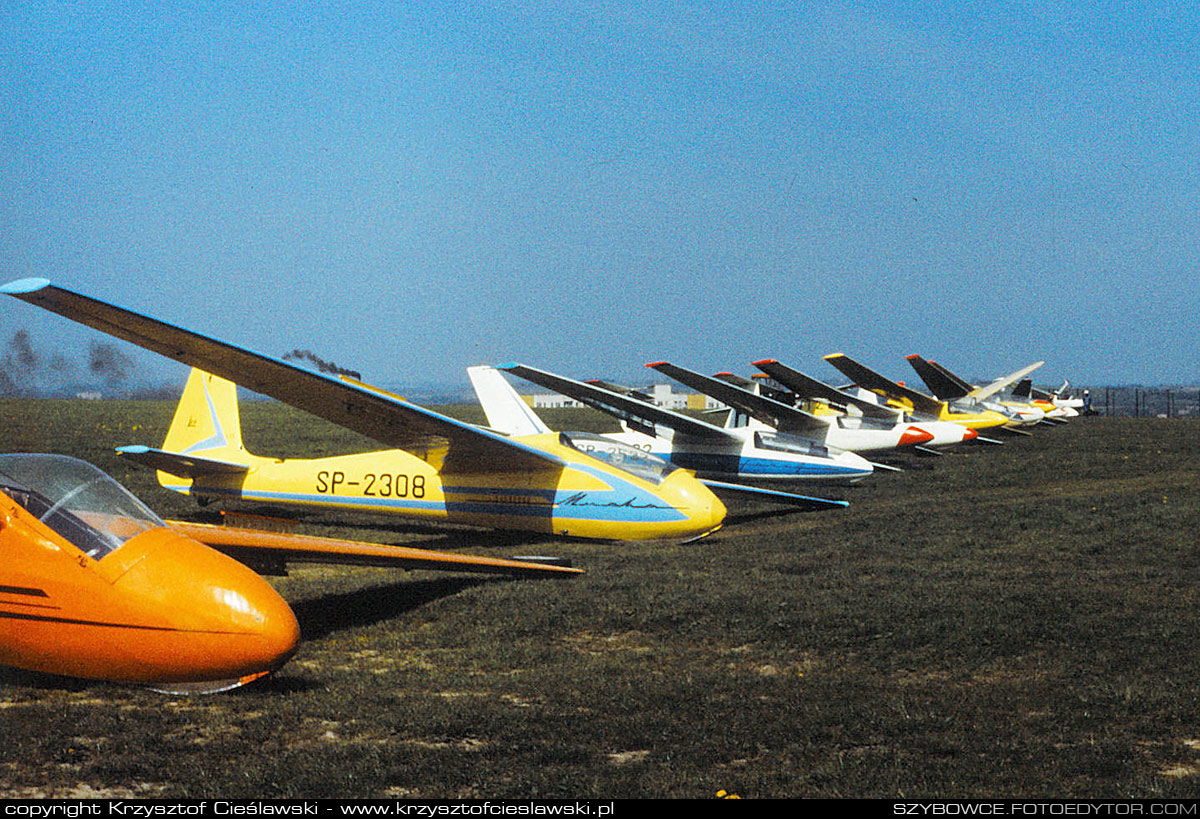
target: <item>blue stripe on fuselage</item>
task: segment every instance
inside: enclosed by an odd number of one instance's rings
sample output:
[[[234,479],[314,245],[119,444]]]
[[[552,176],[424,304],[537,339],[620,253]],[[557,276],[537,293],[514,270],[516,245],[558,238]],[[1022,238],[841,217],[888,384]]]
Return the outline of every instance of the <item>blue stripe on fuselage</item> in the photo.
[[[671,462],[683,468],[702,473],[713,473],[746,477],[848,477],[868,474],[866,470],[829,463],[818,463],[766,458],[745,458],[739,455],[726,455],[676,451],[669,454]]]
[[[436,512],[442,508],[452,514],[475,514],[500,515],[527,518],[535,517],[585,521],[655,522],[687,520],[687,514],[667,504],[659,497],[615,475],[585,465],[573,464],[569,467],[599,478],[609,489],[560,490],[490,486],[442,486],[445,502],[347,495],[297,493],[182,485],[165,487],[178,492],[273,503],[336,506],[396,513]],[[506,502],[507,498],[523,497],[543,498],[546,503]],[[455,500],[456,495],[467,499]]]

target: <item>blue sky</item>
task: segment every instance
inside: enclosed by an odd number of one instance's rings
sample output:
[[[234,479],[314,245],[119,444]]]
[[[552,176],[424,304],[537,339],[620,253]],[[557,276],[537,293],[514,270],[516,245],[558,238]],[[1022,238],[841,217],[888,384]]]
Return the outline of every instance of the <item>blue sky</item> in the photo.
[[[465,381],[465,365],[516,360],[575,376],[649,381],[644,362],[665,359],[697,369],[748,372],[751,360],[773,356],[821,378],[837,380],[819,356],[839,350],[895,377],[914,377],[901,357],[916,352],[980,379],[1044,358],[1040,381],[1196,383],[1200,292],[1200,13],[1194,3],[684,3],[244,4],[232,12],[213,4],[107,4],[7,3],[0,12],[0,281],[34,275],[277,356],[300,346],[376,381]],[[73,349],[99,336],[15,301],[0,304],[0,343],[26,328],[38,350]],[[146,367],[162,366],[125,346]]]

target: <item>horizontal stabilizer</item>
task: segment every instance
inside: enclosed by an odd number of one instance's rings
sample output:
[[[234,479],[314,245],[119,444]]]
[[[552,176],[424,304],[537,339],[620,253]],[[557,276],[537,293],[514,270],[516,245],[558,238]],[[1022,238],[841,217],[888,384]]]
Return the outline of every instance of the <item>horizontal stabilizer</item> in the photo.
[[[133,445],[115,448],[120,456],[145,466],[183,478],[194,479],[201,477],[244,474],[250,469],[248,465],[200,457],[143,446]]]
[[[822,511],[848,507],[849,502],[800,495],[783,491],[767,489],[740,484],[734,484],[704,479],[702,483],[717,493],[745,499],[779,503],[813,511]]]

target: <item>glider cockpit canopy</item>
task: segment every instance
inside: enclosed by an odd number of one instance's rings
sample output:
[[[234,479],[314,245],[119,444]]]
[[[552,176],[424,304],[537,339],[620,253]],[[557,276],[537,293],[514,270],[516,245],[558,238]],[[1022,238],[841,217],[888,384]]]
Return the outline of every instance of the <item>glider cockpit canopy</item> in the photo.
[[[99,560],[139,533],[166,525],[160,518],[127,490],[99,469],[83,461],[66,456],[39,454],[0,454],[0,491],[93,559]]]

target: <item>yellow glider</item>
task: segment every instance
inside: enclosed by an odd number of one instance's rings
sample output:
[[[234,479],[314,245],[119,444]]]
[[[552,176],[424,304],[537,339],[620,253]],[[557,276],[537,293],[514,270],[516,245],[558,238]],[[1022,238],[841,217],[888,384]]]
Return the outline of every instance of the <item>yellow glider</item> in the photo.
[[[24,279],[1,286],[0,291],[216,376],[192,376],[175,421],[196,424],[194,439],[171,439],[163,449],[125,448],[125,454],[187,480],[172,487],[202,496],[243,499],[276,504],[381,512],[407,517],[549,534],[611,540],[692,539],[714,532],[723,522],[726,507],[692,475],[644,453],[585,454],[564,433],[510,438],[444,416],[377,390],[320,374],[52,285],[44,279]],[[247,454],[225,408],[208,405],[214,395],[233,394],[232,381],[377,440],[389,450],[328,458],[280,460]]]

